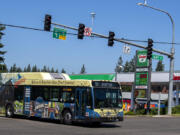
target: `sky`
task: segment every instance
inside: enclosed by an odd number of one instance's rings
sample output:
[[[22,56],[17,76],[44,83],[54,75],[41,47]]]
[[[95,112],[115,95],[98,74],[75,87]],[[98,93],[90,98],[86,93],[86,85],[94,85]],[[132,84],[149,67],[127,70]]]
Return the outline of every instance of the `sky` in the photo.
[[[50,14],[52,17],[52,22],[78,28],[79,23],[83,23],[87,27],[92,27],[94,32],[99,34],[108,35],[110,30],[111,31],[115,32],[115,38],[123,38],[135,40],[146,40],[151,37],[156,42],[162,41],[163,42],[172,42],[172,27],[170,19],[166,14],[147,8],[136,5],[140,2],[144,2],[144,0],[88,0],[90,1],[82,0],[28,0],[0,0],[1,7],[0,10],[0,23],[31,27],[43,29],[44,25],[44,18],[45,14]],[[123,54],[123,48],[125,44],[119,42],[115,42],[113,47],[107,47],[108,40],[106,39],[86,37],[82,40],[77,39],[77,36],[67,35],[66,40],[61,40],[53,38],[51,32],[34,31],[9,27],[6,27],[5,34],[1,41],[5,45],[3,49],[8,52],[5,55],[5,63],[9,67],[15,64],[19,67],[23,68],[29,64],[33,65],[37,65],[37,67],[41,68],[45,65],[51,68],[52,67],[60,71],[63,67],[68,74],[74,73],[78,75],[83,64],[85,65],[86,71],[88,73],[113,73],[119,57],[122,56],[124,63],[131,60],[135,54],[136,50],[141,50],[141,49],[130,45],[132,51],[128,54]],[[180,18],[180,0],[147,0],[148,5],[164,10],[170,13],[175,23],[175,42],[180,43]],[[175,45],[175,70],[180,70],[180,53],[177,52],[180,50],[180,45]],[[154,44],[154,48],[163,51],[170,53],[171,45],[165,44]],[[163,61],[167,72],[169,69],[169,59],[165,55]],[[96,13],[93,26],[92,23],[92,19],[90,13]],[[153,60],[153,69],[155,69],[158,60]],[[77,31],[67,29],[67,32],[77,34]],[[147,43],[137,43],[140,45],[147,46]],[[54,25],[52,25],[53,30]]]

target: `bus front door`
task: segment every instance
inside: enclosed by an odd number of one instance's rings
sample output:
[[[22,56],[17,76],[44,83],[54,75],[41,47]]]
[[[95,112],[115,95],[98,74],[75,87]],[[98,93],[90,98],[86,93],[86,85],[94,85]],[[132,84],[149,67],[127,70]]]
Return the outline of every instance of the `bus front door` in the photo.
[[[85,115],[86,109],[86,90],[84,89],[76,89],[76,96],[75,94],[76,98],[75,97],[76,101],[76,105],[75,110],[76,118],[79,119],[83,119]]]

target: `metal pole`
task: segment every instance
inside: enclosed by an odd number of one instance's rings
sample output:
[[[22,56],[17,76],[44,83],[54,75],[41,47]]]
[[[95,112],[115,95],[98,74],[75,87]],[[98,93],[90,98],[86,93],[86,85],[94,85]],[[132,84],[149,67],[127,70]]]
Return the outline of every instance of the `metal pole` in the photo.
[[[168,115],[171,115],[172,113],[172,104],[171,106],[172,102],[172,98],[173,86],[173,81],[174,65],[174,52],[175,54],[174,46],[175,30],[174,22],[170,14],[167,12],[163,10],[146,5],[148,4],[138,3],[138,5],[139,5],[150,8],[154,10],[156,10],[164,13],[169,16],[170,19],[172,24],[172,46],[171,50],[170,63],[169,78],[169,86],[168,101]]]
[[[158,115],[160,115],[160,111],[161,99],[161,92],[159,92],[159,96],[158,107]]]
[[[148,74],[148,87],[147,100],[147,113],[149,116],[150,111],[150,107],[151,97],[151,77],[152,63],[152,58],[150,58],[149,61]]]
[[[122,39],[114,38],[114,41],[116,41],[126,44],[140,48],[145,49],[146,49],[146,46],[144,46],[137,44],[126,41]],[[65,25],[61,24],[53,23],[51,24],[66,28],[74,30],[79,30],[77,28]],[[166,52],[161,51],[154,49],[153,50],[153,51],[163,55],[165,55],[169,57],[171,57],[171,54]],[[100,34],[92,32],[91,34],[95,36],[98,36],[99,37],[108,39],[108,36],[107,36]]]
[[[134,95],[135,91],[135,87],[136,83],[135,85],[136,74],[136,70],[134,73],[134,83],[132,83],[132,87],[131,96],[131,109],[130,107],[131,111],[134,111],[135,101],[135,96]],[[137,64],[137,51],[136,49],[135,62],[135,68]]]

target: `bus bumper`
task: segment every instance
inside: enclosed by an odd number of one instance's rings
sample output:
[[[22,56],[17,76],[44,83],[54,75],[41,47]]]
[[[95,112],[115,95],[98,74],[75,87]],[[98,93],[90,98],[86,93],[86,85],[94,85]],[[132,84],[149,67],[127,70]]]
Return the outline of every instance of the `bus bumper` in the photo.
[[[86,120],[86,121],[93,122],[110,122],[123,121],[123,117],[105,117],[95,118],[91,118],[87,117]]]

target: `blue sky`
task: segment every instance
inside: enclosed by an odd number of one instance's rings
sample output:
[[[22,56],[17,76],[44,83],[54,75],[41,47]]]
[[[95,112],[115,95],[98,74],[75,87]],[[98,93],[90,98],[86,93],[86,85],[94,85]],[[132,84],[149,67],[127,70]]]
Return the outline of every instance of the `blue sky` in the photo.
[[[91,0],[87,1],[83,0],[32,0],[28,1],[22,0],[0,0],[1,5],[0,12],[0,22],[7,24],[20,25],[38,28],[43,28],[44,15],[48,14],[52,15],[52,22],[63,24],[70,26],[77,27],[79,23],[84,23],[87,27],[91,27],[91,18],[90,13],[95,11],[96,15],[93,27],[93,32],[108,35],[108,31],[114,31],[117,38],[122,38],[144,40],[151,38],[155,41],[162,41],[171,42],[172,29],[170,19],[165,14],[143,7],[137,5],[138,2],[143,2],[143,0]],[[124,61],[129,60],[134,56],[135,52],[138,48],[134,47],[131,47],[131,54],[123,54],[123,46],[125,45],[116,41],[113,47],[107,47],[107,39],[91,38],[86,37],[82,40],[78,40],[76,36],[67,35],[67,40],[60,40],[52,38],[52,33],[47,32],[35,31],[13,28],[7,27],[5,31],[4,31],[6,35],[3,37],[2,42],[5,45],[4,50],[8,51],[5,56],[8,67],[12,66],[14,63],[23,68],[29,64],[33,65],[35,64],[41,68],[45,65],[60,70],[63,68],[69,73],[79,73],[83,64],[85,64],[87,73],[113,73],[119,56],[122,56]],[[180,1],[178,0],[147,0],[149,5],[158,8],[165,10],[171,14],[175,23],[175,42],[180,42],[179,38],[180,34],[180,7],[179,9]],[[180,70],[180,63],[178,60],[180,57],[180,53],[177,52],[180,50],[180,45],[175,45],[175,70]],[[154,48],[164,51],[170,52],[171,45],[161,44],[154,44]],[[169,70],[169,60],[165,55],[163,61],[166,70]],[[153,68],[155,68],[157,61],[153,59]],[[77,31],[67,30],[69,32],[77,33]],[[138,44],[146,46],[143,42]]]

